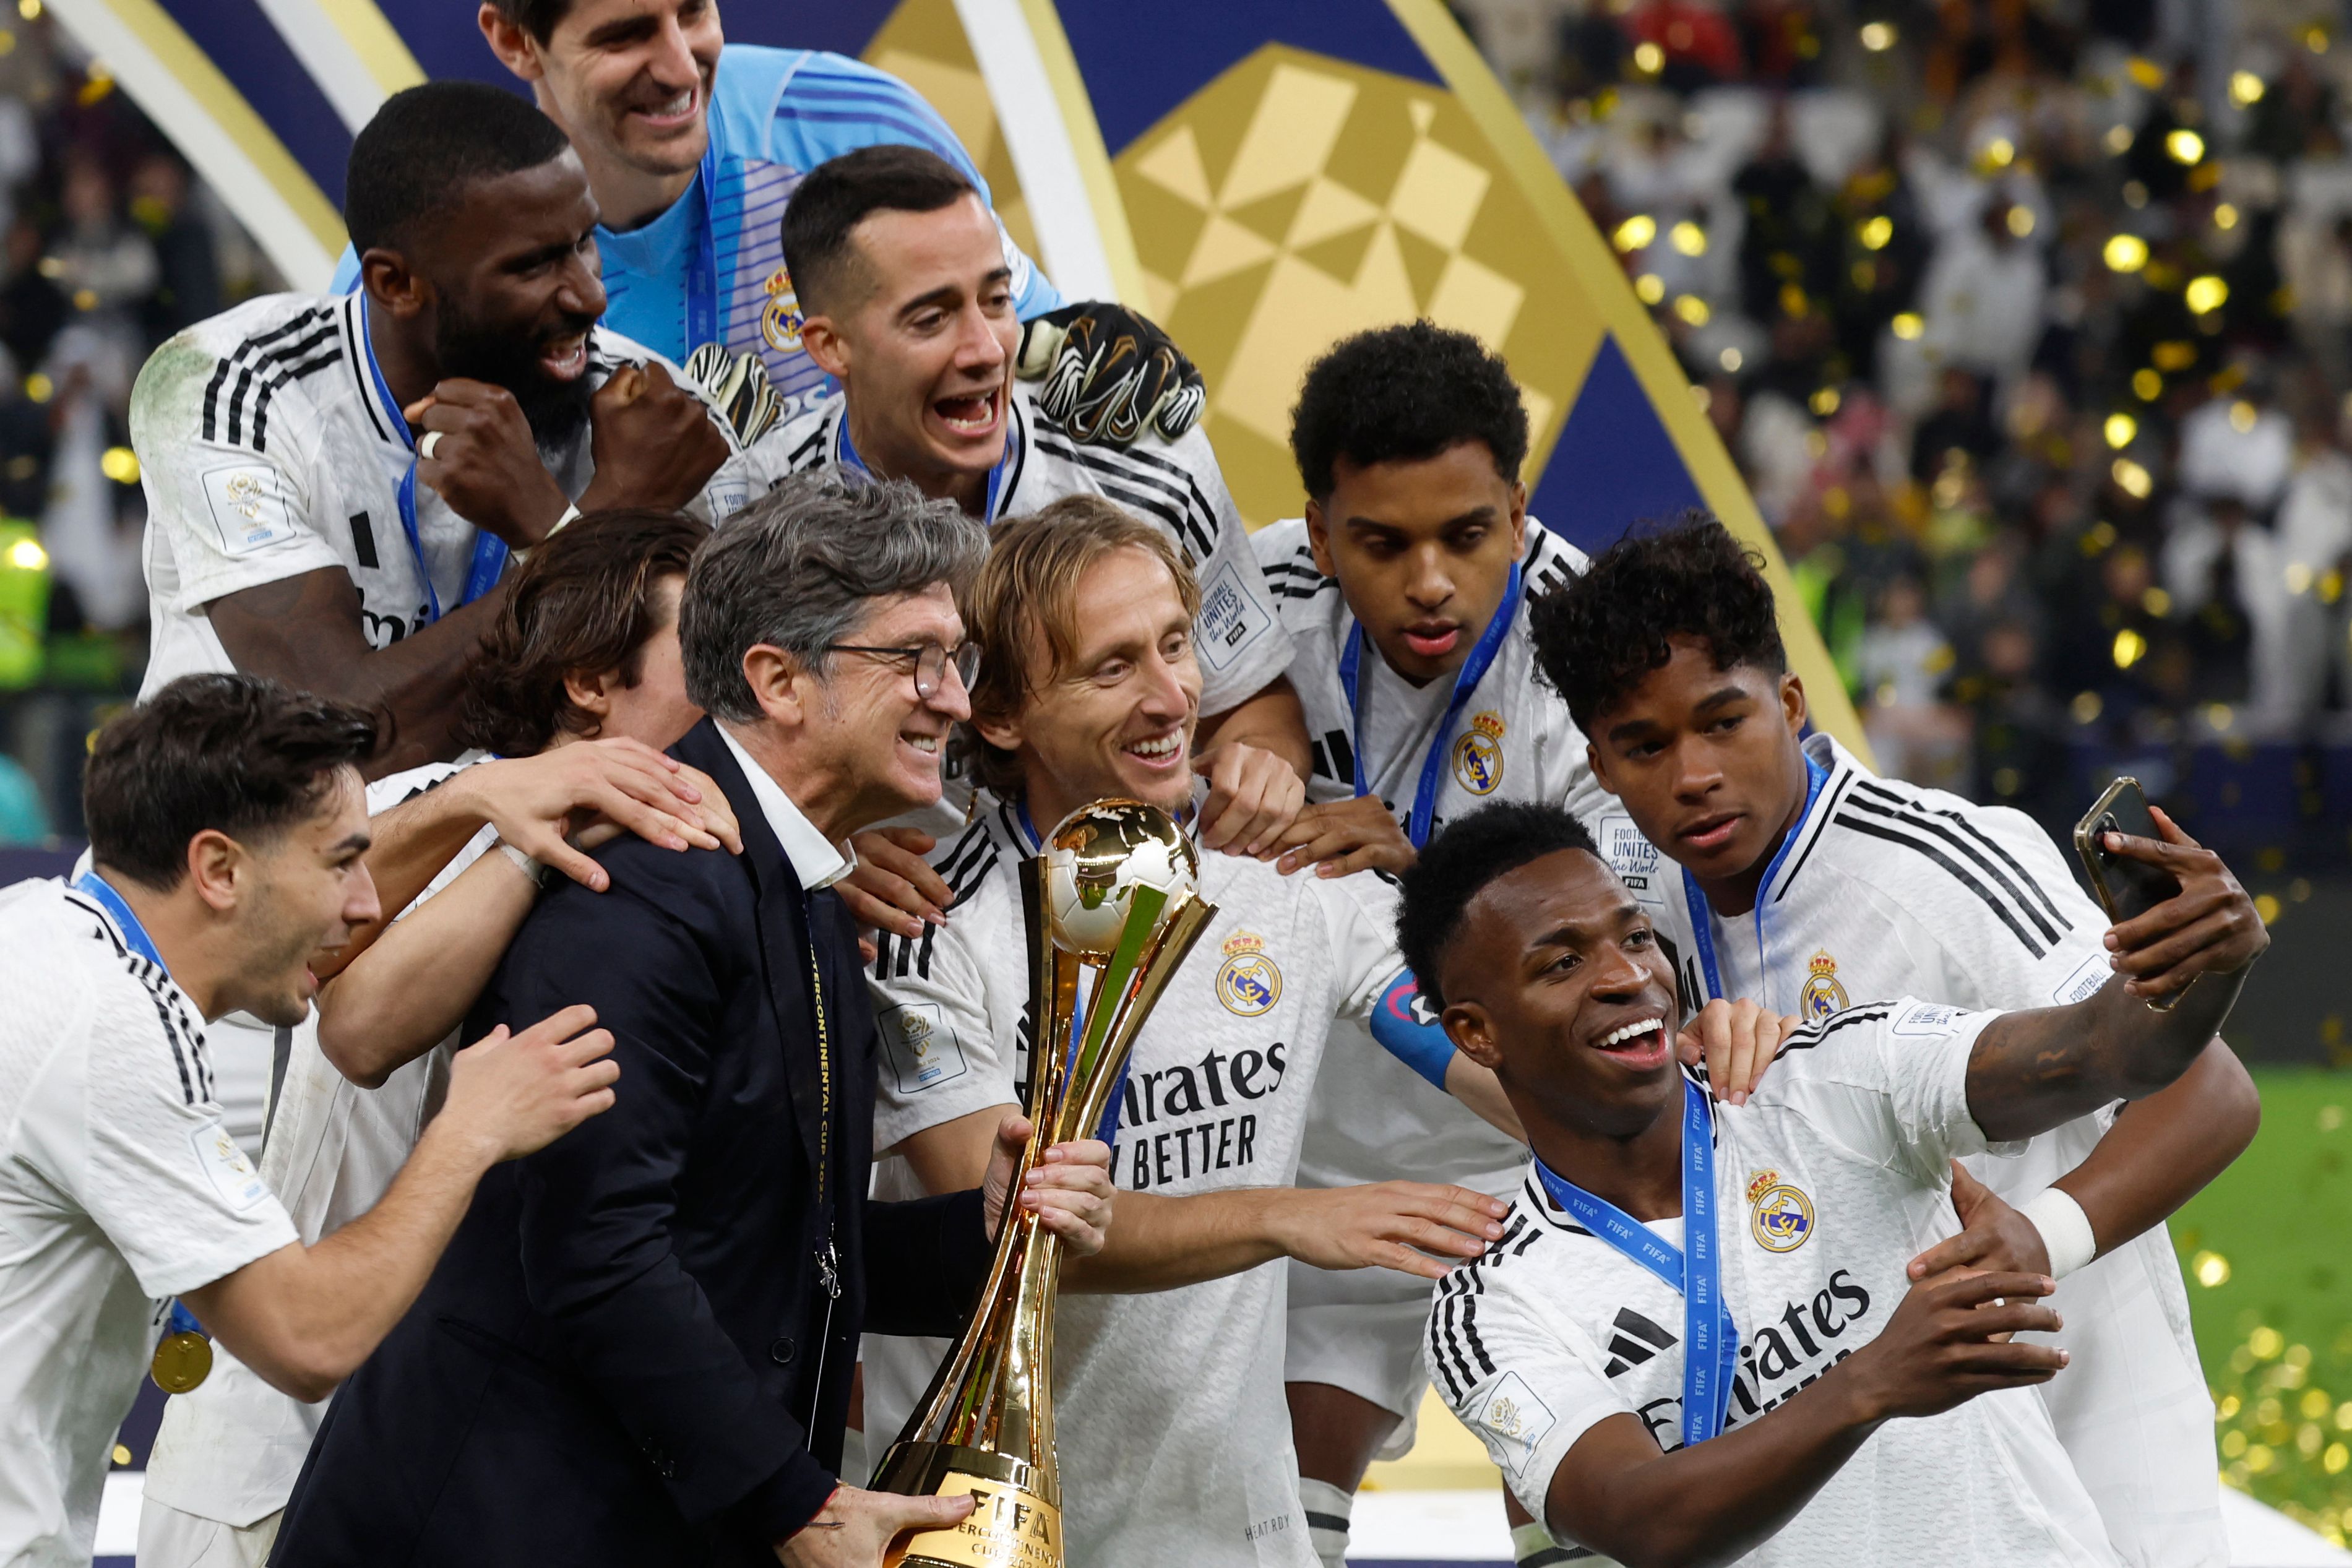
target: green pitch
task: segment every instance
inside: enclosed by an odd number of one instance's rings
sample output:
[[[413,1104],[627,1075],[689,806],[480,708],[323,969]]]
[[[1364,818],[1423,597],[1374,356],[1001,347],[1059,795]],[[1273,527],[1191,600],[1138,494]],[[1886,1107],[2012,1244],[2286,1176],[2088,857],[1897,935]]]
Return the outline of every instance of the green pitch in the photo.
[[[2315,1068],[2255,1068],[2263,1105],[2262,1131],[2239,1162],[2174,1218],[2171,1229],[2186,1278],[2200,1354],[2217,1403],[2217,1435],[2226,1479],[2344,1544],[2352,1531],[2352,1075]]]

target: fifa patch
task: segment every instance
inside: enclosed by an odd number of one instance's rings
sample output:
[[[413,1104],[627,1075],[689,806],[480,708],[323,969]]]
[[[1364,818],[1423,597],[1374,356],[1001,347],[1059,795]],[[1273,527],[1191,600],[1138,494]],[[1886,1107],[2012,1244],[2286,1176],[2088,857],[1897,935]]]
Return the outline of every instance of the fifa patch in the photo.
[[[1809,1198],[1794,1184],[1782,1181],[1777,1170],[1752,1171],[1746,1190],[1751,1215],[1751,1233],[1759,1245],[1774,1253],[1792,1252],[1809,1238],[1814,1227],[1814,1212]]]
[[[1468,1425],[1478,1433],[1496,1462],[1517,1476],[1524,1476],[1542,1440],[1557,1423],[1556,1415],[1517,1373],[1507,1373],[1490,1386],[1465,1414]]]
[[[794,353],[801,349],[804,316],[786,268],[778,266],[762,285],[766,298],[760,321],[762,338],[772,350]]]
[[[1501,783],[1505,763],[1501,742],[1507,727],[1499,715],[1490,710],[1475,713],[1454,747],[1451,763],[1456,782],[1467,792],[1482,796],[1492,793]]]
[[[265,463],[218,468],[204,474],[200,481],[225,552],[240,556],[296,537],[299,531],[289,512],[287,501],[276,470]]]
[[[1213,983],[1218,1001],[1229,1011],[1242,1017],[1255,1017],[1267,1012],[1279,1001],[1283,982],[1278,965],[1265,951],[1264,938],[1245,931],[1237,931],[1222,945],[1226,956]]]
[[[884,1017],[883,1038],[899,1094],[911,1094],[965,1075],[968,1066],[960,1039],[936,1004],[912,1004],[902,1006]]]
[[[1810,976],[1801,990],[1800,998],[1801,1013],[1810,1020],[1822,1019],[1847,1009],[1850,1005],[1847,993],[1837,978],[1837,966],[1835,959],[1824,950],[1817,952],[1809,962]]]
[[[1228,668],[1268,629],[1268,618],[1254,608],[1234,564],[1228,561],[1202,584],[1201,607],[1195,618],[1195,650],[1198,660],[1211,672],[1220,672]]]
[[[1894,1036],[1906,1037],[1933,1037],[1948,1034],[1953,1022],[1962,1016],[1963,1010],[1955,1006],[1925,1003],[1915,1003],[1895,1016],[1889,1026],[1889,1032]]]
[[[268,1195],[268,1189],[246,1154],[217,1121],[194,1130],[189,1136],[195,1157],[224,1201],[232,1208],[241,1212],[249,1209]]]
[[[2053,991],[2052,999],[2054,1004],[2063,1005],[2084,1001],[2102,988],[2114,973],[2105,954],[2095,954],[2087,958]]]
[[[1660,853],[1637,828],[1629,816],[1619,813],[1601,817],[1597,840],[1602,856],[1624,885],[1642,903],[1663,908],[1664,896],[1660,868]]]

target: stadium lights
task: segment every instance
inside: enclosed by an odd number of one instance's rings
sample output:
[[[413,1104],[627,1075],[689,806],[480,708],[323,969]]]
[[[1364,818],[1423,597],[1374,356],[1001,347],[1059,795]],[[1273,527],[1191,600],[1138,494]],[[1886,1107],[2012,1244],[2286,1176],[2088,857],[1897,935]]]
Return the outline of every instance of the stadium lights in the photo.
[[[2146,500],[2152,490],[2152,479],[2147,469],[2130,458],[2118,457],[2111,467],[2111,474],[2117,486],[2136,500]]]
[[[1858,226],[1857,232],[1860,241],[1866,249],[1875,251],[1882,249],[1891,241],[1893,227],[1891,218],[1883,214],[1866,220]]]
[[[1817,417],[1827,418],[1835,414],[1842,401],[1840,393],[1836,388],[1825,386],[1816,391],[1809,400],[1809,407]]]
[[[2194,166],[2203,159],[2205,149],[2204,140],[2195,132],[2185,127],[2176,129],[2166,135],[2165,151],[2175,162],[2185,166]]]
[[[2225,303],[2228,298],[2228,287],[2219,276],[2205,274],[2191,279],[2184,290],[2184,300],[2192,312],[2200,316],[2209,314]]]
[[[2230,79],[2230,95],[2233,101],[2241,107],[2248,107],[2259,101],[2265,93],[2265,82],[2252,71],[2241,69],[2232,73]]]
[[[37,20],[43,13],[42,0],[18,0],[17,9],[21,17],[28,22]]]
[[[1664,288],[1663,279],[1654,273],[1644,273],[1634,280],[1634,291],[1643,303],[1653,306],[1658,304],[1664,297]]]
[[[2113,641],[2112,649],[2113,661],[2118,669],[2128,669],[2147,651],[2146,638],[2136,629],[2126,627],[2118,632]]]
[[[2007,137],[1995,137],[1985,144],[1980,155],[1982,161],[1988,167],[1996,169],[2007,167],[2015,160],[2015,146]]]
[[[2104,247],[2103,257],[2106,266],[2116,272],[2127,274],[2138,271],[2148,259],[2149,251],[2146,241],[2139,237],[2126,233],[2119,233],[2111,237]]]
[[[1675,249],[1685,257],[1696,258],[1704,255],[1707,247],[1707,239],[1705,230],[1696,223],[1686,219],[1675,223],[1669,234]]]
[[[1865,49],[1874,53],[1882,53],[1893,47],[1898,40],[1897,30],[1893,24],[1884,21],[1874,21],[1864,25],[1859,31],[1860,41]]]
[[[2135,139],[2133,131],[2128,125],[2118,124],[2110,128],[2104,138],[2105,145],[2112,155],[2120,156],[2129,151]]]
[[[2242,398],[2232,402],[2228,411],[2228,420],[2232,428],[2240,434],[2251,433],[2257,421],[2257,411],[2252,403]]]
[[[8,549],[7,559],[9,565],[21,571],[37,572],[43,570],[48,565],[48,557],[43,546],[35,539],[22,538],[14,542]]]
[[[2241,216],[2234,205],[2226,202],[2217,205],[2212,215],[2213,225],[2219,229],[2225,231],[2234,228]]]
[[[1917,312],[1900,312],[1891,320],[1890,328],[1896,338],[1906,342],[1918,340],[1924,333],[1924,320]]]
[[[2131,381],[2132,391],[2143,401],[2153,402],[2161,395],[2163,384],[2161,374],[2151,367],[2143,367],[2134,373]]]
[[[1656,238],[1657,227],[1654,218],[1645,214],[1637,214],[1623,219],[1612,233],[1612,243],[1619,251],[1628,253],[1645,248]]]
[[[1738,374],[1744,363],[1744,356],[1738,347],[1726,346],[1718,356],[1718,362],[1723,371],[1727,374]]]
[[[2105,438],[2111,448],[2120,450],[2129,446],[2136,437],[2137,431],[2137,421],[2128,413],[2117,412],[2108,416],[2104,425]]]
[[[2023,239],[2031,235],[2035,226],[2035,218],[2031,209],[2021,204],[2012,204],[2010,207],[2006,218],[2006,226],[2012,236]]]
[[[1683,294],[1675,298],[1673,308],[1677,317],[1689,326],[1696,328],[1706,325],[1711,316],[1711,310],[1706,300],[1693,294]]]
[[[139,459],[129,447],[116,446],[105,449],[100,460],[100,470],[107,479],[126,486],[138,483],[141,472]]]
[[[1638,70],[1645,75],[1654,76],[1662,71],[1664,62],[1664,51],[1654,42],[1645,41],[1636,46],[1633,54],[1633,61]]]

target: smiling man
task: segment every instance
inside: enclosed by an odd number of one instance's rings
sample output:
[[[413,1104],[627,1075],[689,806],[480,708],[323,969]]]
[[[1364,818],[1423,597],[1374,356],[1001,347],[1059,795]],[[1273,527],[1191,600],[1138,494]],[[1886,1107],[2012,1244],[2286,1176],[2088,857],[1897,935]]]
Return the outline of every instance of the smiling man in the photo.
[[[1969,1009],[2073,1003],[2098,990],[2112,972],[2104,919],[2042,829],[2019,812],[1874,775],[1826,734],[1806,735],[1806,694],[1783,658],[1771,593],[1754,560],[1717,521],[1701,515],[1628,537],[1536,611],[1536,644],[1544,670],[1590,738],[1594,775],[1616,799],[1596,820],[1601,849],[1679,953],[1687,1002],[1747,997],[1780,1012],[1822,1017],[1855,1000],[1922,994]],[[2188,1301],[2164,1220],[2242,1152],[2260,1121],[2253,1084],[2229,1047],[2216,1039],[2178,1083],[2130,1106],[2107,1105],[2037,1140],[2019,1159],[1978,1163],[1975,1173],[2003,1200],[1973,1205],[1968,1238],[1921,1260],[1922,1271],[1958,1261],[2050,1274],[2062,1281],[2054,1305],[2074,1321],[2074,1373],[2042,1390],[2059,1435],[2125,1560],[2141,1568],[2215,1568],[2227,1561],[2207,1387],[2189,1331]]]
[[[930,498],[952,500],[983,523],[1035,511],[1065,495],[1106,495],[1165,531],[1200,583],[1201,607],[1195,639],[1203,714],[1217,720],[1217,742],[1250,741],[1305,771],[1306,747],[1294,697],[1279,682],[1292,650],[1206,437],[1195,428],[1175,440],[1147,431],[1125,452],[1079,446],[1013,373],[1018,335],[1013,272],[1003,259],[992,220],[968,178],[936,155],[913,147],[884,146],[846,154],[812,172],[783,216],[784,246],[808,315],[803,331],[809,353],[841,382],[842,390],[758,442],[745,454],[754,487],[823,463],[910,482]],[[1212,773],[1221,789],[1238,784]],[[1255,818],[1244,844],[1261,833]]]
[[[2091,1565],[2118,1561],[2032,1387],[2074,1376],[2064,1349],[2012,1333],[2075,1331],[2042,1301],[2055,1287],[2042,1271],[1972,1271],[1914,1283],[1912,1256],[1951,1231],[1951,1162],[2163,1089],[2197,1063],[2269,939],[2248,898],[2220,860],[2160,818],[2164,842],[2108,834],[2106,849],[2170,873],[2182,892],[2107,935],[2126,970],[2068,1006],[1995,1013],[1906,998],[1837,1011],[1799,1030],[1755,1091],[1721,1105],[1675,1067],[1664,1037],[1677,1013],[1674,972],[1648,916],[1574,818],[1557,807],[1498,804],[1450,824],[1406,876],[1399,939],[1457,1048],[1498,1074],[1535,1155],[1505,1236],[1439,1287],[1425,1348],[1433,1380],[1565,1549],[1640,1568],[1654,1563]]]
[[[591,237],[596,212],[580,163],[555,126],[512,95],[474,83],[431,83],[392,96],[353,142],[345,216],[362,258],[364,287],[345,298],[268,295],[194,327],[159,348],[134,386],[129,420],[150,508],[145,564],[153,626],[146,692],[189,670],[247,670],[357,704],[384,719],[390,742],[367,766],[383,773],[452,757],[462,665],[497,609],[507,557],[542,540],[579,506],[696,504],[732,447],[720,424],[645,350],[594,325],[605,307]]]
[[[9,1241],[0,1269],[0,1562],[54,1564],[89,1563],[110,1446],[178,1296],[211,1336],[283,1394],[318,1400],[366,1355],[416,1296],[481,1177],[494,1163],[539,1148],[614,1103],[610,1039],[585,1007],[570,1007],[455,1054],[442,1110],[373,1209],[306,1247],[281,1205],[225,1130],[212,1090],[206,1026],[234,1009],[284,1026],[301,1022],[320,987],[311,964],[381,912],[364,858],[371,839],[358,766],[376,740],[364,714],[252,678],[208,674],[177,680],[96,736],[83,788],[94,865],[70,882],[25,881],[0,894],[0,1205]]]

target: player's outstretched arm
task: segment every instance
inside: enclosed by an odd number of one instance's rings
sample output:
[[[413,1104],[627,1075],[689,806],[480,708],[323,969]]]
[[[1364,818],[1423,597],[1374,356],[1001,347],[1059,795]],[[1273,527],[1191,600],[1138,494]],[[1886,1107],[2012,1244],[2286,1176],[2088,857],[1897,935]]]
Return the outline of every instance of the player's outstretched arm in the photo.
[[[1621,1413],[1597,1423],[1572,1446],[1551,1477],[1546,1494],[1547,1524],[1557,1534],[1632,1568],[1702,1568],[1742,1557],[1787,1524],[1885,1420],[1937,1414],[1986,1392],[2044,1383],[2065,1364],[2065,1352],[2043,1345],[1996,1340],[1995,1336],[2059,1328],[2058,1314],[2035,1301],[2055,1288],[2046,1277],[1987,1273],[1912,1289],[1878,1337],[1769,1414],[1702,1443],[1664,1454],[1640,1416]]]
[[[1444,1278],[1454,1263],[1475,1257],[1500,1234],[1507,1204],[1465,1187],[1398,1181],[1325,1189],[1252,1188],[1174,1196],[1129,1193],[1118,1197],[1119,1220],[1100,1256],[1072,1265],[1065,1287],[1087,1293],[1138,1293],[1175,1289],[1225,1277],[1286,1256],[1329,1270],[1381,1267],[1431,1279]]]
[[[382,1201],[373,1210],[311,1247],[291,1244],[184,1296],[188,1305],[212,1333],[275,1387],[305,1401],[320,1400],[363,1361],[414,1302],[465,1214],[478,1182],[492,1164],[534,1152],[614,1103],[618,1067],[608,1058],[614,1040],[588,1007],[575,1005],[509,1037],[503,1027],[456,1057],[446,1101]]]
[[[2141,1100],[2181,1078],[2202,1054],[2231,1011],[2248,969],[2268,946],[2269,937],[2252,902],[2218,856],[2196,844],[2167,815],[2152,813],[2163,841],[2110,833],[2106,849],[2164,868],[2180,883],[2180,894],[2108,931],[2107,942],[2116,973],[2096,994],[2074,1005],[2005,1014],[1987,1025],[1971,1051],[1967,1092],[1969,1109],[1985,1135],[1995,1142],[2030,1137],[2119,1100]],[[2147,1001],[2176,997],[2170,1011],[2154,1011]]]

